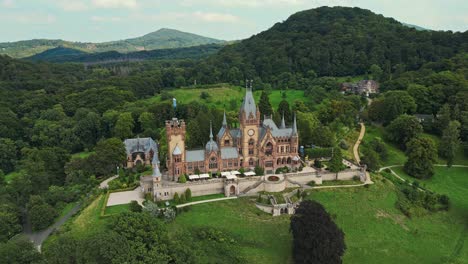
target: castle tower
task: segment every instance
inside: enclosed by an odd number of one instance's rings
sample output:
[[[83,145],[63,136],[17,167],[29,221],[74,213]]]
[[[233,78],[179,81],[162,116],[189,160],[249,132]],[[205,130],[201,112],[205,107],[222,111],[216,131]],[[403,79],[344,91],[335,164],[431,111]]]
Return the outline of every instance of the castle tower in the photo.
[[[242,158],[242,166],[247,168],[251,168],[256,166],[258,161],[258,140],[259,136],[260,116],[260,112],[258,108],[255,103],[252,90],[252,81],[246,81],[246,93],[244,97],[243,102],[240,109],[239,116],[240,127],[242,135],[240,145],[240,151]]]
[[[167,167],[170,172],[169,175],[174,175],[172,180],[177,181],[180,175],[185,174],[185,142],[186,128],[184,120],[178,120],[176,117],[171,120],[167,120],[165,124],[166,128],[166,133],[168,150],[167,157]]]
[[[291,147],[291,153],[293,153],[297,154],[298,152],[298,144],[299,138],[298,134],[296,118],[296,114],[294,114],[293,127],[292,126],[291,140],[291,144],[290,149]]]

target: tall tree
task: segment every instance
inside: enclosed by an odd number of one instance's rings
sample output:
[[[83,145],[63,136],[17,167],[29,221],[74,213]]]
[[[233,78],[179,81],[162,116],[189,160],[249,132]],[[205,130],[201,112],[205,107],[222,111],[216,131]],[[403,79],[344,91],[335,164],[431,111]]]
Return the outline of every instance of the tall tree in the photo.
[[[123,139],[129,138],[133,136],[134,121],[132,116],[131,113],[123,113],[121,114],[120,114],[115,125],[114,132],[114,136]]]
[[[390,140],[398,144],[403,148],[407,142],[416,136],[422,133],[423,129],[417,118],[413,116],[405,115],[401,115],[390,123],[386,128],[387,135]]]
[[[440,110],[438,111],[436,120],[435,121],[435,126],[440,135],[442,135],[443,131],[447,128],[451,120],[451,112],[450,107],[448,104],[444,104]]]
[[[121,166],[126,159],[126,153],[125,148],[123,143],[120,139],[116,138],[109,138],[111,139],[102,140],[96,145],[95,149],[95,153],[90,156],[89,160],[93,162],[95,167],[95,171],[98,176],[102,176],[111,174],[115,172],[117,166]]]
[[[258,107],[262,116],[261,117],[263,120],[263,116],[271,116],[273,113],[273,111],[269,98],[268,94],[264,89],[261,94],[261,95]]]
[[[458,149],[461,143],[460,138],[460,123],[457,121],[451,121],[446,129],[443,130],[442,139],[439,146],[439,155],[447,159],[447,166],[451,168]]]
[[[292,120],[292,114],[290,106],[288,102],[284,99],[279,103],[278,109],[276,113],[276,121],[277,121],[281,120],[283,113],[286,122],[291,122]]]
[[[0,170],[1,170],[6,173],[9,173],[13,171],[18,160],[18,156],[17,149],[15,142],[13,140],[6,138],[0,138]]]
[[[434,168],[433,164],[437,158],[437,153],[435,145],[432,139],[423,137],[415,137],[408,142],[407,145],[406,156],[407,154],[407,161],[404,165],[404,170],[410,175],[416,178],[420,179],[429,178],[433,176],[434,172]]]
[[[333,154],[329,163],[329,168],[331,172],[335,172],[336,174],[336,179],[338,179],[338,172],[344,169],[343,158],[342,153],[340,148],[335,147],[333,150]]]
[[[318,263],[333,264],[342,262],[341,258],[344,254],[346,248],[343,231],[334,223],[331,217],[326,211],[322,205],[315,201],[306,200],[301,202],[295,213],[291,218],[290,229],[293,236],[293,256],[295,263]]]

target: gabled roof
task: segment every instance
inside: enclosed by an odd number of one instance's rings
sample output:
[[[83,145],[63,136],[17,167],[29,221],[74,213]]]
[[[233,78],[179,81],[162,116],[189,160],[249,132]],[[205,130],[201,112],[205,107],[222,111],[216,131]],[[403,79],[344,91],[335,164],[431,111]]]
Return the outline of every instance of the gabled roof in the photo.
[[[253,98],[252,88],[247,88],[246,91],[246,93],[243,100],[241,108],[241,113],[244,113],[247,118],[252,114],[255,118],[256,116],[256,112],[257,108],[256,106],[254,96]]]
[[[178,145],[176,145],[172,153],[172,155],[181,155],[182,153]]]
[[[205,151],[203,150],[187,150],[186,153],[186,162],[193,162],[204,161],[205,153]]]
[[[151,150],[155,153],[157,153],[157,145],[155,141],[151,138],[147,137],[149,138],[139,138],[125,139],[124,143],[127,155],[129,155],[136,152],[140,152],[147,153]]]
[[[237,149],[234,147],[224,147],[222,148],[221,149],[221,159],[232,159],[236,158],[237,159],[239,155]]]

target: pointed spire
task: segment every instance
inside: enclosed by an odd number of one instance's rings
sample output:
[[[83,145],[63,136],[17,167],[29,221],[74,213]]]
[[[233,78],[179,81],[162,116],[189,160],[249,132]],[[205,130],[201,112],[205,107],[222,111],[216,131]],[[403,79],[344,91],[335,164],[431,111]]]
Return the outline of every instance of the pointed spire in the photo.
[[[227,126],[226,112],[224,110],[223,120],[222,124],[224,128],[225,127]]]
[[[294,114],[294,118],[292,132],[293,136],[297,136],[297,129],[296,118],[296,114]]]
[[[284,110],[282,116],[281,127],[279,128],[283,129],[286,128],[285,123],[284,114]]]
[[[211,119],[210,121],[210,141],[214,140],[213,139],[212,126],[212,124]]]

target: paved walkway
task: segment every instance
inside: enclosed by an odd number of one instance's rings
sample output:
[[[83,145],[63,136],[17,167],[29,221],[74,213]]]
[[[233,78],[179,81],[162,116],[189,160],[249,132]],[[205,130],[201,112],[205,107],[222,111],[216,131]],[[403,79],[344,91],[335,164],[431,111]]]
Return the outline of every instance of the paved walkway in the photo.
[[[357,163],[360,164],[361,160],[360,159],[359,151],[359,147],[365,134],[366,128],[363,122],[360,123],[361,128],[360,133],[358,139],[355,144],[353,148],[353,151],[354,157]],[[369,174],[366,170],[366,179],[365,184],[373,184],[372,179],[371,181],[370,172]]]
[[[234,196],[232,197],[218,198],[214,199],[199,201],[193,202],[177,205],[175,206],[178,208],[186,207],[187,206],[199,204],[206,203],[214,202],[219,201],[235,199],[239,198],[236,196]]]
[[[144,197],[143,199],[142,194],[140,190],[140,187],[137,187],[137,188],[131,191],[127,191],[121,192],[110,193],[106,206],[110,206],[124,204],[128,204],[133,200],[137,201],[140,205],[143,205]]]
[[[115,175],[107,179],[100,183],[99,188],[102,189],[108,188],[108,183],[118,177],[118,175]]]

